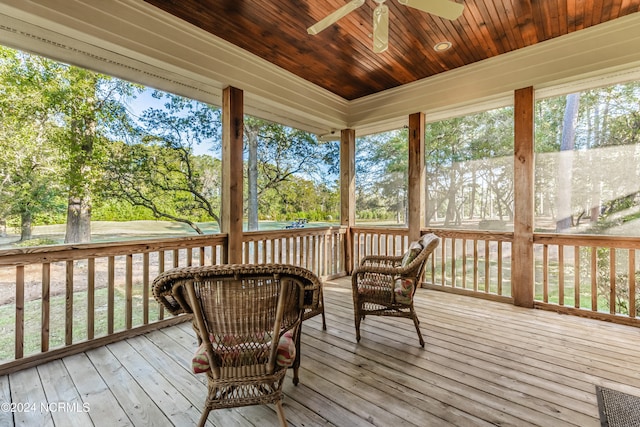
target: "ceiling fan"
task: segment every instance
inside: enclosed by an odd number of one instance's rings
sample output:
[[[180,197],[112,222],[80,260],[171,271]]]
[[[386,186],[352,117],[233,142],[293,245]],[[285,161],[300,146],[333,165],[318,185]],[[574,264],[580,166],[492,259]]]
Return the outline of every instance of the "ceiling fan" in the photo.
[[[396,0],[401,4],[407,6],[447,19],[452,20],[456,19],[462,14],[464,7],[462,4],[456,3],[450,0]],[[388,37],[389,15],[388,6],[384,4],[386,0],[374,0],[378,5],[373,12],[373,51],[376,53],[384,52],[388,47]],[[352,0],[347,3],[330,14],[307,29],[308,34],[314,35],[319,33],[345,16],[363,5],[366,0]]]

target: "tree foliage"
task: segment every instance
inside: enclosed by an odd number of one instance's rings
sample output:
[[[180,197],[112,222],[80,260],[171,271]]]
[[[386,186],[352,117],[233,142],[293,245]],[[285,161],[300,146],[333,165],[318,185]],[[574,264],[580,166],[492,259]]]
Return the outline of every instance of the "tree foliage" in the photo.
[[[155,92],[154,96],[165,101],[162,108],[148,107],[136,121],[127,116],[127,125],[120,128],[126,131],[121,135],[125,141],[112,141],[109,147],[109,162],[105,163],[106,172],[102,190],[105,198],[124,199],[132,205],[147,208],[154,217],[185,223],[198,233],[203,234],[196,222],[213,221],[219,224],[219,214],[220,162],[209,156],[194,156],[194,145],[209,143],[217,144],[219,140],[219,111],[205,104],[196,102],[174,95]]]
[[[326,203],[326,197],[321,196],[328,188],[325,183],[327,179],[339,166],[339,151],[335,149],[337,144],[318,142],[316,138],[307,132],[252,117],[245,117],[244,124],[245,139],[247,151],[247,206],[249,222],[248,230],[256,230],[259,216],[266,218],[289,219],[312,216],[326,218],[334,216],[339,208],[332,204]],[[338,191],[335,186],[332,191]]]
[[[124,81],[7,48],[0,48],[0,148],[0,218],[22,227],[22,239],[29,239],[33,223],[67,221],[67,241],[87,241],[91,217],[118,219],[162,218],[187,223],[197,232],[202,232],[199,222],[219,222],[221,172],[219,154],[221,145],[220,110],[202,103],[154,90],[155,103],[136,109],[130,106],[147,89]],[[632,83],[581,92],[579,103],[568,103],[566,95],[536,102],[536,214],[545,221],[554,225],[565,210],[568,230],[606,232],[640,218],[640,83]],[[426,225],[463,226],[470,223],[505,225],[513,219],[513,108],[506,107],[426,124]],[[320,143],[313,135],[254,117],[244,118],[245,145],[246,212],[250,229],[257,229],[259,220],[332,219],[339,215],[339,143]],[[357,214],[360,219],[386,219],[405,225],[407,212],[407,130],[398,130],[358,138],[356,154]],[[570,164],[559,161],[559,151],[572,155]],[[573,146],[565,144],[573,129]],[[566,115],[571,104],[578,115]],[[559,199],[568,206],[560,209]],[[202,155],[203,147],[211,149]]]
[[[59,177],[61,167],[57,148],[51,140],[58,127],[50,94],[55,90],[58,66],[41,58],[23,54],[11,49],[0,47],[0,147],[3,154],[0,158],[0,219],[16,215],[20,224],[21,240],[30,240],[33,218],[43,212],[60,210],[62,206],[58,193],[62,187]]]

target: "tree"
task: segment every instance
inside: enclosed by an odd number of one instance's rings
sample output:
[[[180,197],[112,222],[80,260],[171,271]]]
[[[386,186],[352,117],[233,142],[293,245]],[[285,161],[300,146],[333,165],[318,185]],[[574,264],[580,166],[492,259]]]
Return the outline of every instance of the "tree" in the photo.
[[[567,95],[562,131],[562,136],[560,148],[560,155],[557,172],[558,184],[558,191],[556,204],[557,210],[556,231],[560,232],[571,227],[572,223],[572,200],[573,154],[572,152],[575,144],[576,128],[577,124],[580,94],[575,93]]]
[[[358,138],[356,150],[356,201],[359,218],[384,219],[394,218],[398,223],[406,223],[408,167],[408,142],[406,129],[392,131]]]
[[[65,243],[86,242],[91,239],[91,210],[93,193],[97,182],[102,176],[106,153],[105,149],[109,141],[110,134],[121,122],[125,108],[124,102],[134,91],[137,86],[130,83],[81,68],[59,64],[57,88],[48,95],[58,114],[58,119],[61,123],[55,139],[62,153],[65,167],[63,174],[68,192],[67,217]]]
[[[272,190],[279,192],[285,184],[293,180],[315,178],[322,182],[339,161],[334,156],[336,152],[329,144],[322,145],[309,133],[283,126],[279,124],[251,117],[245,117],[244,124],[248,155],[247,180],[247,193],[248,229],[253,230],[258,228],[259,202],[260,198],[267,192]],[[308,210],[303,208],[297,211],[302,212]]]
[[[0,47],[0,86],[2,93],[0,97],[0,145],[3,154],[0,158],[0,218],[15,215],[20,219],[21,241],[30,240],[34,216],[40,213],[58,210],[59,178],[58,153],[50,142],[49,137],[56,125],[54,118],[55,112],[46,93],[56,88],[58,67],[55,63],[35,56],[27,55],[11,49]]]
[[[211,106],[174,95],[155,91],[154,97],[165,101],[163,108],[149,107],[137,121],[123,121],[120,135],[124,141],[112,144],[109,153],[110,161],[103,185],[103,193],[109,197],[123,198],[133,205],[148,208],[156,218],[163,218],[187,224],[199,234],[203,233],[196,221],[215,221],[219,226],[220,192],[220,161],[207,155],[197,156],[193,154],[193,145],[208,143],[214,146],[219,143],[220,111]]]
[[[444,226],[460,225],[463,218],[472,219],[476,218],[487,219],[496,217],[502,220],[513,217],[513,169],[512,165],[513,145],[513,109],[508,107],[478,113],[428,124],[426,128],[427,202],[427,224],[444,213]]]

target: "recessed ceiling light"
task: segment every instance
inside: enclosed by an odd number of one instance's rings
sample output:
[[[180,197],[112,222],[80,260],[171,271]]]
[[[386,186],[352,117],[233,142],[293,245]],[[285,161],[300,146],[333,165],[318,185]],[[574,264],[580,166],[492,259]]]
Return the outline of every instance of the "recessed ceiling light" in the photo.
[[[442,41],[444,42],[439,42],[433,46],[433,49],[438,52],[440,52],[448,50],[452,45],[452,43],[448,41]]]

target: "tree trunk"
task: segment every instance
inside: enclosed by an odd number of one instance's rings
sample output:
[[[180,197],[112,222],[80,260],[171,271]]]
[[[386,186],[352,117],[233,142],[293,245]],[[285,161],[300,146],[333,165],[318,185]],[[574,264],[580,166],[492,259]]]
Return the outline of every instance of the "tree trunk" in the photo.
[[[31,212],[26,211],[21,213],[21,236],[20,241],[26,241],[32,239],[32,216]]]
[[[560,232],[571,227],[572,223],[572,212],[571,205],[572,203],[573,151],[575,143],[575,135],[578,115],[579,101],[580,93],[568,94],[567,98],[563,122],[563,127],[557,174],[558,180],[558,185],[556,207],[557,205],[556,231]]]
[[[455,221],[456,210],[457,172],[457,163],[455,163],[451,170],[449,188],[447,192],[447,206],[445,219],[444,226],[450,226],[452,221]]]
[[[469,220],[473,220],[475,208],[476,192],[477,192],[476,187],[476,179],[477,179],[475,167],[472,173],[471,184],[471,193],[469,197],[470,198],[469,203],[470,207],[469,208],[469,213],[468,218]]]
[[[68,200],[67,219],[66,226],[65,243],[72,243],[89,242],[91,238],[91,206],[89,201],[83,198],[71,195],[70,195]]]
[[[93,156],[93,148],[96,129],[96,123],[95,112],[93,108],[89,108],[89,112],[73,121],[71,136],[72,153],[73,153],[69,170],[70,182],[65,239],[65,243],[74,243],[89,242],[91,238],[91,160]],[[93,107],[95,103],[95,99],[90,99],[86,102]]]
[[[248,148],[248,169],[247,173],[248,189],[248,200],[247,204],[248,212],[248,231],[259,230],[258,213],[258,189],[257,185],[258,177],[258,162],[257,155],[258,138],[257,129],[249,127],[245,127],[245,132]]]

